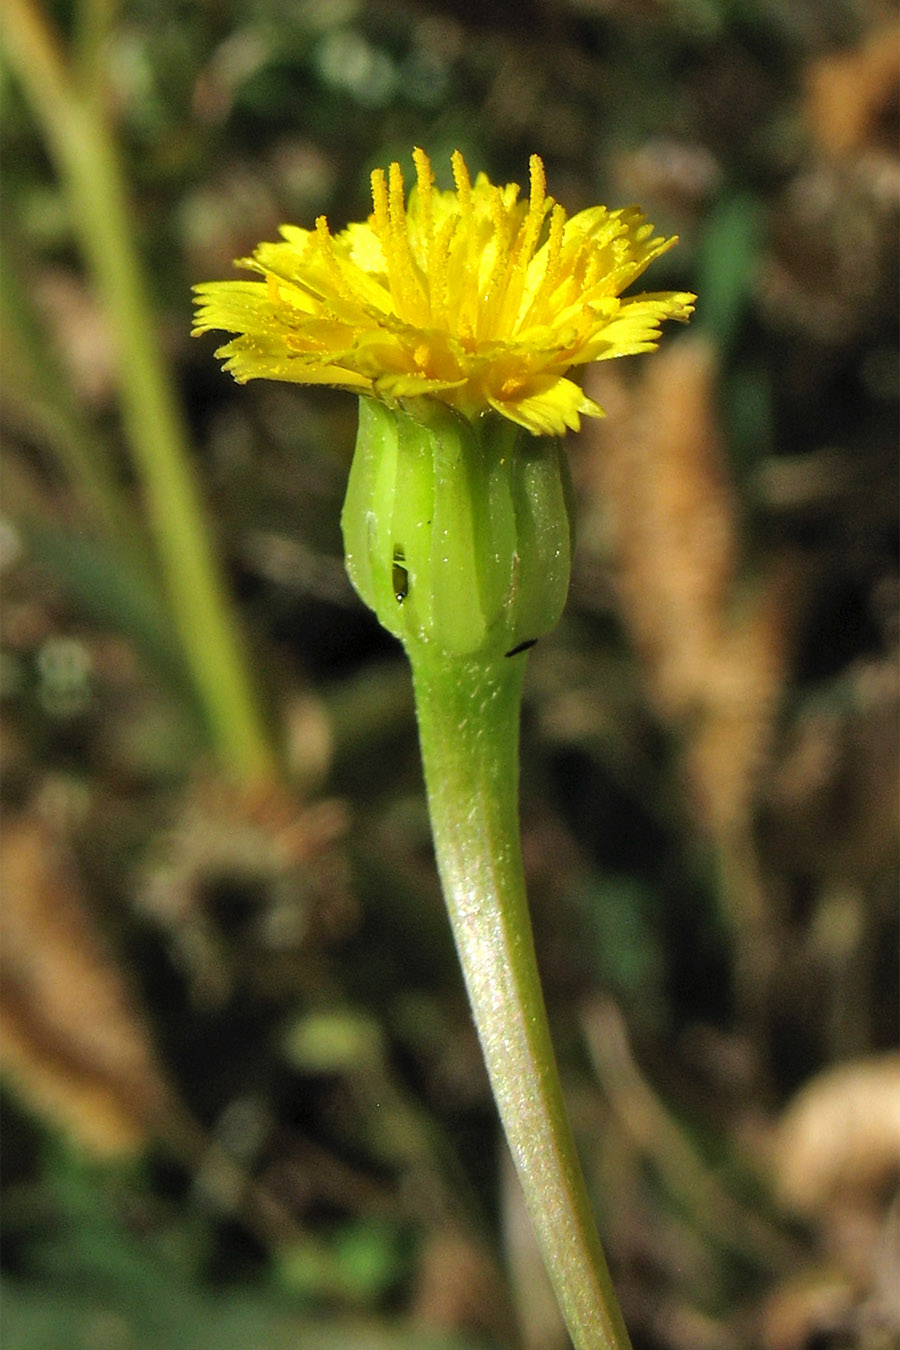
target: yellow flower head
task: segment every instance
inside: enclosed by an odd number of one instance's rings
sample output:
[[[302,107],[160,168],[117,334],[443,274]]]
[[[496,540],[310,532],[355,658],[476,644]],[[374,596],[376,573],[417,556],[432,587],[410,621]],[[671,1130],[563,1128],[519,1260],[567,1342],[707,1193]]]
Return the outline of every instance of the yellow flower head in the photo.
[[[323,216],[312,231],[283,225],[283,242],[262,244],[239,265],[262,275],[264,281],[225,281],[198,285],[195,335],[214,329],[239,334],[216,352],[239,383],[256,377],[336,386],[391,402],[424,396],[440,400],[471,419],[489,407],[536,435],[557,435],[580,426],[580,415],[602,416],[604,411],[565,375],[572,366],[655,349],[663,319],[688,319],[695,296],[672,292],[620,296],[677,239],[657,237],[638,209],[589,208],[568,219],[564,208],[545,195],[545,173],[539,156],[531,156],[529,201],[520,201],[518,185],[495,186],[482,173],[473,185],[461,153],[452,156],[455,191],[437,190],[428,156],[418,148],[413,155],[418,180],[406,203],[400,164],[372,172],[373,213],[334,236]]]

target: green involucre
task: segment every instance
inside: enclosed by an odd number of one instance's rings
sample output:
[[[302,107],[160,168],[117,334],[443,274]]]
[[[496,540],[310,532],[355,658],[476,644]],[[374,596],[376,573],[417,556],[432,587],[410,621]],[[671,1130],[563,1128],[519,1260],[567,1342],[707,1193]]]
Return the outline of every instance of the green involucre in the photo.
[[[547,633],[558,621],[566,599],[572,556],[570,494],[565,461],[558,441],[536,437],[491,412],[471,423],[441,403],[422,398],[396,408],[366,397],[360,399],[359,429],[342,518],[347,567],[354,588],[387,629],[403,642],[434,644],[449,656],[506,655]]]

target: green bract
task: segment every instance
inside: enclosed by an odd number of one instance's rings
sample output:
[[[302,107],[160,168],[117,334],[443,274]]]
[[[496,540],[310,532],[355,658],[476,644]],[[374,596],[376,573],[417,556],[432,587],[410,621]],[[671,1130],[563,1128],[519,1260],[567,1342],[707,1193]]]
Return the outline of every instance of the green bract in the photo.
[[[469,421],[442,403],[423,398],[394,407],[366,397],[360,399],[359,429],[342,518],[347,568],[355,589],[385,627],[405,644],[432,644],[449,656],[512,656],[555,626],[565,605],[571,564],[572,536],[569,485],[564,457],[557,440],[535,437],[492,412]]]

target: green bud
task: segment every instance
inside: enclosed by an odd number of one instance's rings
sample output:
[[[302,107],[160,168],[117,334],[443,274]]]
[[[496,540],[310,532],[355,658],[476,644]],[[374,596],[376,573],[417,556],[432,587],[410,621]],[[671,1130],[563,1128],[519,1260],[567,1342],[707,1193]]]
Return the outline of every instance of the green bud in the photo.
[[[558,441],[536,437],[496,414],[486,412],[472,423],[438,401],[420,398],[396,408],[366,397],[360,399],[359,430],[342,517],[347,569],[355,589],[385,627],[405,644],[432,644],[450,656],[511,655],[556,626],[566,600],[571,563],[572,533],[569,484],[564,457]]]

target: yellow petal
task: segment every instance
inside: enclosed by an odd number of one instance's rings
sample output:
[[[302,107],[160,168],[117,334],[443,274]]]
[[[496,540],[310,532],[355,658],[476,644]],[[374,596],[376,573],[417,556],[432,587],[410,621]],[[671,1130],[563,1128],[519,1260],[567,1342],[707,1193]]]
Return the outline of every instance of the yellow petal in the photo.
[[[602,416],[602,410],[565,376],[571,367],[654,349],[664,320],[687,320],[695,297],[678,291],[619,298],[676,239],[656,236],[638,208],[590,207],[571,218],[546,195],[543,164],[532,156],[529,193],[523,201],[517,183],[495,186],[481,173],[473,183],[461,153],[452,155],[455,190],[439,191],[425,151],[415,150],[416,184],[407,197],[399,164],[372,174],[373,214],[333,236],[323,216],[312,230],[283,225],[279,242],[261,244],[241,265],[263,279],[210,283],[197,287],[196,335],[216,328],[237,335],[217,352],[236,379],[268,378],[372,392],[388,401],[424,396],[439,400],[472,419],[489,407],[538,436],[578,429],[581,416]]]

